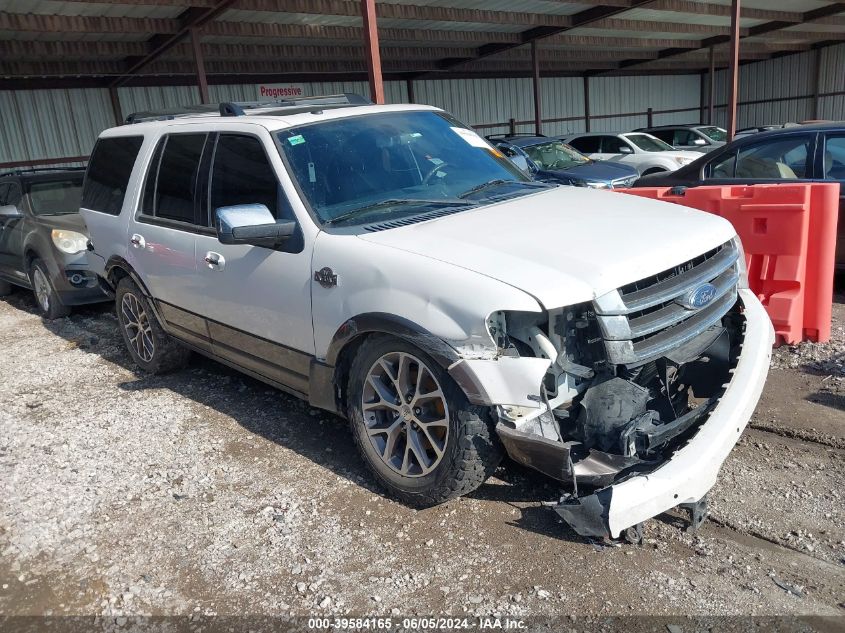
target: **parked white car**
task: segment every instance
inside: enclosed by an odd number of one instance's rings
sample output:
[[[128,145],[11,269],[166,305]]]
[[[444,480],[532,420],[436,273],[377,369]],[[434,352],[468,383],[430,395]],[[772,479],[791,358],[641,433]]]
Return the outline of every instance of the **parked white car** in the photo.
[[[678,150],[650,134],[635,132],[629,133],[591,133],[568,135],[560,139],[595,160],[620,162],[635,167],[641,175],[645,175],[673,171],[701,157],[700,152]]]
[[[534,182],[471,129],[437,108],[409,105],[373,106],[345,97],[307,99],[250,109],[237,104],[221,104],[220,114],[173,115],[103,131],[94,149],[84,183],[82,211],[91,236],[90,261],[115,294],[118,321],[131,356],[141,369],[157,373],[179,369],[192,349],[348,419],[360,454],[378,481],[397,498],[420,507],[443,502],[479,487],[498,465],[503,453],[569,486],[555,510],[581,535],[613,537],[672,507],[687,503],[701,519],[705,496],[755,408],[766,378],[773,339],[772,323],[747,283],[742,248],[730,223],[713,215],[635,196]]]

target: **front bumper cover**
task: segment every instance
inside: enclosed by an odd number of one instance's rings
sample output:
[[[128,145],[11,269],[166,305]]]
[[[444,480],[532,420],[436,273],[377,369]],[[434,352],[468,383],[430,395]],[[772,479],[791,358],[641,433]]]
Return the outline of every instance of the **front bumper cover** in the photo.
[[[714,485],[720,469],[748,422],[758,402],[767,376],[774,339],[774,331],[770,320],[761,304],[750,290],[744,289],[739,292],[744,308],[745,329],[741,352],[730,383],[707,419],[685,446],[679,449],[666,461],[652,472],[636,475],[584,497],[565,497],[554,509],[577,533],[584,536],[618,538],[622,531],[681,504],[690,504],[701,500]]]

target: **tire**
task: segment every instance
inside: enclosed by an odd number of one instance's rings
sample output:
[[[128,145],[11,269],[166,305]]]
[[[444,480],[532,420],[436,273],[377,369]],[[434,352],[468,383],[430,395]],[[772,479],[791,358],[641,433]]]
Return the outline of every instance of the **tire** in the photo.
[[[191,352],[177,343],[174,339],[164,332],[155,316],[145,295],[129,277],[124,277],[117,285],[115,297],[116,312],[123,339],[134,362],[144,371],[156,375],[168,373],[184,368],[190,357]]]
[[[644,176],[661,173],[664,173],[668,171],[668,170],[659,167],[655,167],[647,170],[642,174]]]
[[[357,447],[369,469],[390,495],[411,506],[429,507],[469,493],[482,484],[493,472],[501,460],[503,452],[488,408],[469,405],[463,392],[447,373],[425,353],[406,341],[385,335],[378,335],[365,340],[351,365],[348,388],[348,415]],[[402,390],[407,396],[400,405],[397,393]]]
[[[0,281],[0,297],[4,297],[9,295],[12,293],[13,287],[11,283],[1,280]]]
[[[37,305],[43,317],[48,320],[53,320],[66,317],[70,314],[71,309],[62,303],[50,280],[50,274],[45,264],[39,259],[35,259],[31,264],[29,272],[30,280]]]

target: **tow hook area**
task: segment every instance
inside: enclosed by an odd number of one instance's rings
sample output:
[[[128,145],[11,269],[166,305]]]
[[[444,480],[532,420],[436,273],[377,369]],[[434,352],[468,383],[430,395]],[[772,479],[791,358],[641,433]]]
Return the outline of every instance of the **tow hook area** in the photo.
[[[574,531],[583,537],[605,539],[611,538],[608,522],[608,516],[614,488],[611,486],[588,496],[578,497],[574,494],[564,493],[557,504],[552,506],[556,513],[561,516]],[[709,514],[709,507],[706,495],[696,502],[680,504],[676,507],[689,511],[690,522],[686,532],[697,533]],[[642,545],[645,524],[641,522],[622,530],[620,535],[626,542],[636,545]]]
[[[696,533],[704,522],[709,513],[709,507],[707,497],[705,496],[696,502],[681,504],[679,507],[689,510],[690,516],[690,524],[687,529],[687,532]]]

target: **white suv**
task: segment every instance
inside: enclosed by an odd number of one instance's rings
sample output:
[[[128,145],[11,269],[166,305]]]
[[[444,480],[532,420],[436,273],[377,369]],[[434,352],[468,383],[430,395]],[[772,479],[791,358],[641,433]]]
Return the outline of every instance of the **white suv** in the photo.
[[[746,283],[742,250],[732,226],[717,216],[632,196],[533,182],[476,133],[438,108],[412,105],[374,106],[340,96],[252,107],[221,103],[220,114],[194,112],[103,131],[93,152],[84,187],[82,211],[91,235],[90,260],[115,292],[119,322],[132,358],[147,372],[178,369],[192,349],[349,419],[359,451],[377,479],[395,496],[413,505],[433,505],[474,490],[497,468],[503,453],[569,485],[556,510],[582,535],[613,536],[669,508],[702,500],[754,409],[766,376],[774,333],[766,314]]]
[[[700,152],[679,150],[652,135],[640,132],[628,133],[589,133],[564,136],[560,139],[595,160],[619,162],[636,168],[641,176],[673,171],[692,162],[701,157]]]

